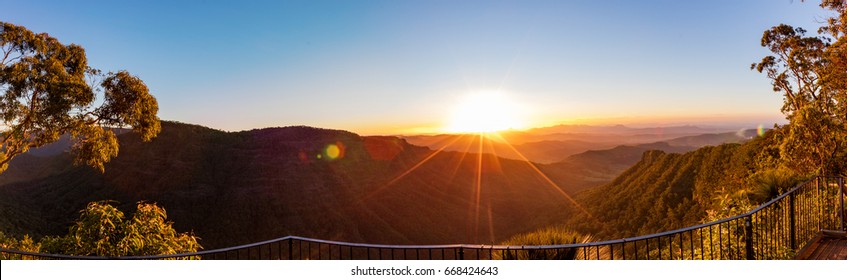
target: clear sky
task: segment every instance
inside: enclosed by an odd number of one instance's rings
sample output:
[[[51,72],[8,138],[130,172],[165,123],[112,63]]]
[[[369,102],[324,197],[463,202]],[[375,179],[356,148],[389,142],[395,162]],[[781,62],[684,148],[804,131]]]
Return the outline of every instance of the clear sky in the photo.
[[[172,1],[0,1],[0,20],[52,35],[64,43],[74,43],[85,47],[90,65],[105,71],[127,70],[144,80],[159,101],[159,117],[231,131],[277,126],[304,125],[347,130],[364,134],[435,132],[447,126],[455,107],[477,91],[497,91],[519,110],[526,127],[561,123],[692,124],[737,122],[766,124],[781,120],[781,96],[773,92],[765,76],[748,68],[768,53],[759,43],[763,30],[783,22],[815,31],[827,13],[814,1],[769,0],[649,1]]]

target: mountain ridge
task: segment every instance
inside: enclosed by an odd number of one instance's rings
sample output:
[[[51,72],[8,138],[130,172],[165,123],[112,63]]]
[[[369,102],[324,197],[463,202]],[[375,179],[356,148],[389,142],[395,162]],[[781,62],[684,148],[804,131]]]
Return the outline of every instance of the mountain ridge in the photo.
[[[67,166],[42,178],[14,181],[0,186],[0,196],[9,199],[3,202],[0,230],[14,234],[51,235],[63,234],[80,209],[90,201],[119,200],[121,209],[129,209],[137,201],[155,202],[164,207],[178,231],[194,231],[207,249],[231,246],[291,235],[355,242],[402,244],[478,243],[502,240],[520,231],[539,227],[564,217],[558,214],[538,215],[534,213],[559,213],[570,206],[528,163],[480,154],[434,151],[391,137],[364,137],[348,132],[302,127],[265,129],[237,132],[225,132],[194,125],[163,122],[161,135],[147,144],[130,133],[119,136],[121,153],[106,165],[106,172],[101,174],[85,166]],[[14,176],[15,171],[1,176]],[[427,228],[440,228],[435,233]]]

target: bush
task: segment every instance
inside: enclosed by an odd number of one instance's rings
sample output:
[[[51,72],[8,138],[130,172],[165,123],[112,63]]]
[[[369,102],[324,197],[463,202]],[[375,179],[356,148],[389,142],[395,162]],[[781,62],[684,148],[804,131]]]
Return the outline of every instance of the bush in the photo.
[[[753,189],[750,195],[750,199],[756,204],[761,204],[769,201],[781,195],[795,187],[803,181],[803,179],[795,173],[786,169],[770,169],[754,175],[754,180]]]
[[[20,251],[31,252],[39,252],[41,244],[33,241],[32,238],[25,234],[22,239],[19,240],[15,238],[10,236],[6,236],[4,232],[0,232],[0,248]],[[22,257],[16,254],[0,253],[0,260],[19,259]]]
[[[551,227],[528,233],[513,236],[501,245],[528,246],[558,245],[567,244],[590,243],[592,238],[590,235],[583,235],[576,232],[559,227]],[[577,259],[578,255],[577,249],[570,248],[564,249],[528,250],[506,250],[496,256],[504,260],[570,260]]]
[[[41,240],[41,250],[46,253],[85,256],[139,256],[173,254],[195,252],[202,248],[198,242],[198,238],[191,233],[177,233],[172,226],[172,222],[166,221],[167,216],[165,210],[155,204],[150,204],[141,202],[137,204],[137,210],[131,219],[125,220],[122,212],[107,202],[91,202],[81,213],[80,217],[70,229],[68,234],[63,237],[46,237]]]

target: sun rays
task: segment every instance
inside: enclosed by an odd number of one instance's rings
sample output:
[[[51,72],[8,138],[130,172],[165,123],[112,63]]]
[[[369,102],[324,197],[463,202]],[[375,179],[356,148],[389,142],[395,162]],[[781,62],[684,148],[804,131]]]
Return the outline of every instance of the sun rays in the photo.
[[[498,133],[494,133],[493,135],[499,138],[508,147],[516,154],[521,158],[521,161],[525,163],[531,167],[538,175],[542,177],[547,184],[560,194],[572,204],[585,214],[593,218],[593,216],[583,207],[569,194],[551,179],[532,162],[525,156],[521,153],[510,143]]]
[[[410,167],[406,168],[383,185],[363,197],[362,202],[372,199],[379,194],[399,185],[405,179],[423,167],[428,164],[443,164],[439,168],[447,169],[451,178],[442,178],[438,180],[454,180],[460,172],[471,172],[472,178],[468,178],[470,184],[464,192],[470,195],[465,198],[468,203],[468,210],[467,241],[477,243],[481,241],[494,242],[494,225],[497,209],[490,201],[483,201],[486,191],[486,174],[492,172],[509,172],[508,167],[513,165],[503,166],[499,157],[490,153],[495,151],[486,149],[493,146],[494,142],[503,143],[513,152],[519,156],[521,162],[534,174],[541,184],[545,185],[560,197],[562,201],[594,220],[597,220],[563,188],[552,179],[536,164],[532,162],[512,145],[509,141],[497,132],[479,132],[481,133],[453,135],[445,140],[440,147],[428,153],[421,154],[419,159],[410,163]],[[458,147],[462,148],[456,153],[444,153],[448,147]],[[440,155],[446,156],[440,160],[433,160]],[[445,181],[434,181],[435,185]],[[443,191],[452,191],[447,188]],[[500,211],[509,211],[501,208]]]
[[[467,241],[478,243],[480,238],[488,238],[494,243],[494,225],[497,210],[490,201],[483,201],[483,192],[487,192],[485,174],[492,171],[503,172],[508,177],[509,170],[503,168],[496,146],[507,147],[506,151],[516,154],[519,162],[523,162],[536,177],[539,183],[549,187],[552,196],[559,196],[563,202],[574,207],[579,212],[586,215],[592,220],[598,221],[586,208],[581,205],[562,187],[541,170],[536,163],[532,162],[502,135],[498,131],[516,128],[523,126],[519,113],[520,109],[514,102],[497,92],[478,92],[468,96],[457,105],[451,121],[443,130],[455,133],[447,137],[428,153],[423,154],[406,168],[383,185],[362,197],[362,202],[372,199],[377,195],[390,189],[409,177],[428,163],[442,164],[436,168],[452,171],[449,178],[430,179],[429,184],[448,184],[440,187],[446,187],[454,184],[443,181],[464,178],[458,174],[465,168],[474,167],[463,172],[473,172],[472,178],[466,177],[468,189],[462,190],[441,189],[461,193],[467,193],[468,210]],[[433,161],[437,156],[445,154],[445,150],[456,151],[441,159]],[[521,182],[511,184],[521,188]],[[480,230],[488,231],[480,235]],[[501,212],[509,209],[500,209]],[[513,169],[516,165],[510,165]],[[526,185],[532,185],[527,181]]]

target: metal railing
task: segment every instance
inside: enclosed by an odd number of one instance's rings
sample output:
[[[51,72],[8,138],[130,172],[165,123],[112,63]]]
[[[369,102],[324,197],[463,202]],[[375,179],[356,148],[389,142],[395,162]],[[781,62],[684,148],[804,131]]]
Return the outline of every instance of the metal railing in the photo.
[[[25,252],[0,248],[0,259],[220,259],[341,260],[373,259],[384,260],[457,260],[472,259],[485,260],[508,259],[594,259],[598,260],[709,259],[782,259],[790,258],[822,230],[846,231],[844,202],[845,198],[845,188],[842,178],[815,177],[751,211],[734,217],[681,229],[637,237],[579,244],[532,246],[478,245],[458,244],[454,245],[404,246],[340,242],[290,236],[240,246],[190,253],[169,255],[108,257],[73,256]]]

